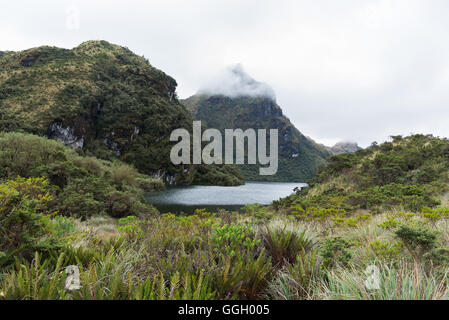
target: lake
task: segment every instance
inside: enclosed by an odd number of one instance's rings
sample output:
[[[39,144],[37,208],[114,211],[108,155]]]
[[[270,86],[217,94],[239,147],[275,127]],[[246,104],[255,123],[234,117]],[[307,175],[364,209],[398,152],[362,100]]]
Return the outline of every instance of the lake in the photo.
[[[192,186],[168,188],[167,190],[158,192],[147,193],[145,197],[148,202],[152,204],[162,212],[166,212],[179,213],[183,212],[188,213],[193,213],[196,208],[205,208],[211,211],[215,211],[220,208],[231,210],[237,210],[248,204],[258,203],[264,205],[269,205],[272,201],[292,194],[295,187],[305,187],[306,183],[290,183],[268,182],[247,182],[245,185],[232,187],[208,186]]]

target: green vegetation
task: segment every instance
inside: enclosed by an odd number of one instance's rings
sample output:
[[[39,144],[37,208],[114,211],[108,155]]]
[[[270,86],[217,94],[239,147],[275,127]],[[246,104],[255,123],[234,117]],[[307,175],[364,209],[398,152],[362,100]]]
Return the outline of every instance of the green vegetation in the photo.
[[[329,163],[311,183],[311,188],[276,202],[272,206],[250,205],[242,212],[221,211],[214,214],[199,208],[193,215],[183,216],[159,213],[135,197],[145,187],[159,188],[160,183],[138,173],[128,165],[83,156],[57,142],[26,134],[9,133],[0,135],[2,172],[0,190],[0,299],[449,299],[449,285],[447,270],[449,263],[449,208],[437,204],[445,198],[447,179],[447,141],[427,136],[396,137],[392,147],[381,145],[349,155],[341,155],[330,159]],[[351,202],[352,194],[374,189],[375,185],[386,198],[360,207]],[[66,268],[74,265],[79,268],[80,287],[71,288],[66,286],[72,279]],[[391,167],[398,169],[394,177],[375,174],[376,170],[391,171]],[[379,167],[379,158],[389,157],[395,160]],[[409,155],[417,155],[416,149],[425,154],[419,162]],[[430,168],[438,174],[423,175]],[[344,195],[334,190],[349,190]],[[370,278],[376,286],[368,286]]]
[[[338,224],[330,236],[325,223],[299,220],[293,216],[280,212],[262,224],[253,223],[255,212],[266,208],[253,207],[246,213],[219,212],[214,214],[201,209],[191,216],[177,216],[170,214],[149,215],[142,218],[131,216],[117,220],[103,215],[93,216],[85,221],[49,214],[43,204],[48,200],[36,201],[36,206],[30,207],[29,214],[43,219],[39,222],[30,220],[26,225],[29,240],[13,237],[16,233],[2,233],[2,243],[9,243],[8,248],[2,247],[0,274],[0,299],[449,299],[449,287],[446,272],[449,265],[447,215],[430,224],[425,212],[410,213],[406,214],[396,211],[381,213],[359,221],[353,226]],[[75,264],[80,270],[80,289],[66,289],[67,274],[65,268]],[[374,266],[378,269],[379,289],[371,289],[364,284],[368,277],[366,271]],[[33,190],[37,183],[39,191],[44,180],[32,179],[12,184],[26,183]],[[386,229],[382,224],[394,215],[400,225]],[[11,254],[13,247],[22,249]]]
[[[277,174],[272,176],[259,176],[259,165],[237,165],[246,181],[294,181],[303,182],[313,177],[316,173],[319,166],[324,164],[326,158],[331,155],[330,151],[299,132],[282,112],[281,108],[270,98],[262,98],[242,97],[234,98],[218,95],[213,96],[201,95],[196,95],[181,101],[192,114],[196,120],[201,120],[206,127],[219,129],[224,136],[224,129],[278,129],[279,141],[279,165]]]
[[[177,84],[175,80],[156,68],[152,67],[146,59],[136,55],[126,48],[103,41],[88,41],[71,50],[45,46],[18,52],[1,52],[0,60],[0,132],[26,132],[59,140],[80,150],[86,155],[112,161],[118,159],[133,166],[140,172],[162,179],[169,184],[190,184],[196,176],[199,183],[214,184],[222,183],[241,184],[242,180],[234,170],[221,169],[210,172],[206,169],[207,179],[197,172],[194,166],[174,166],[170,160],[170,151],[173,144],[169,139],[171,132],[178,128],[185,128],[191,131],[193,119],[188,111],[179,103],[175,92]]]
[[[278,208],[286,208],[298,206],[305,209],[312,207],[321,207],[343,209],[352,212],[359,210],[368,210],[373,213],[380,212],[394,208],[399,207],[405,210],[419,211],[426,207],[432,208],[441,204],[440,197],[448,191],[449,173],[449,140],[424,135],[415,135],[404,138],[400,137],[393,137],[393,142],[387,142],[381,145],[373,144],[370,148],[358,151],[353,154],[345,154],[333,156],[328,160],[328,165],[320,170],[316,177],[309,181],[309,187],[274,204]]]
[[[65,216],[71,216],[85,219],[93,215],[106,214],[116,218],[132,215],[142,216],[154,212],[153,208],[146,203],[143,197],[144,192],[164,189],[164,184],[160,181],[138,173],[134,168],[127,164],[117,161],[113,162],[78,155],[75,151],[59,142],[28,134],[18,133],[0,133],[0,180],[5,181],[5,192],[17,189],[18,194],[14,196],[21,208],[31,199],[19,200],[23,198],[39,196],[39,202],[44,200],[52,212],[56,212]],[[31,194],[23,193],[25,187],[34,189],[30,190]],[[22,181],[21,177],[37,179]],[[14,184],[19,184],[20,188],[14,187]],[[6,211],[17,211],[10,208]],[[25,206],[31,209],[31,204]],[[8,200],[11,205],[15,203]]]
[[[449,299],[449,233],[448,224],[449,140],[427,136],[393,137],[393,141],[348,154],[333,156],[304,189],[269,206],[248,205],[243,212],[220,211],[214,214],[199,208],[192,216],[161,214],[143,199],[144,192],[164,189],[165,183],[140,172],[164,177],[166,182],[238,184],[242,181],[238,169],[232,166],[171,167],[166,161],[169,130],[191,120],[174,96],[174,81],[126,49],[103,42],[88,42],[72,50],[43,47],[18,53],[0,53],[0,129],[6,132],[0,133],[0,299],[381,299]],[[258,127],[281,127],[283,167],[277,179],[292,173],[301,178],[313,175],[314,169],[327,154],[293,128],[273,101],[211,97],[207,105],[230,108],[212,126],[234,119],[233,127],[246,128],[267,113],[272,115]],[[74,146],[82,143],[83,148],[74,148],[30,133],[51,136]],[[79,270],[79,287],[66,286],[73,280],[75,265]],[[305,167],[298,171],[291,161],[304,161]],[[293,151],[299,153],[298,160],[288,160]],[[243,174],[250,178],[250,172],[243,168]]]
[[[194,177],[193,184],[200,185],[215,185],[232,186],[236,186],[244,184],[245,182],[238,167],[234,165],[224,165],[226,164],[218,165],[214,164],[210,165],[205,165],[204,164],[196,166],[196,171]]]

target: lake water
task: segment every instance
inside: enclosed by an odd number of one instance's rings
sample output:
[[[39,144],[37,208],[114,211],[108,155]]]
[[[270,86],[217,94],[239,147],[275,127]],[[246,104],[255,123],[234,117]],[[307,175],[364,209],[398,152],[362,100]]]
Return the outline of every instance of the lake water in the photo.
[[[245,185],[233,187],[207,186],[191,186],[170,188],[164,191],[149,193],[145,196],[147,201],[152,204],[162,212],[182,213],[180,212],[191,213],[197,208],[205,208],[212,211],[216,211],[219,207],[230,210],[237,210],[248,204],[258,203],[264,205],[269,205],[272,201],[292,194],[295,187],[302,187],[307,185],[304,183],[289,183],[267,182],[247,182]]]

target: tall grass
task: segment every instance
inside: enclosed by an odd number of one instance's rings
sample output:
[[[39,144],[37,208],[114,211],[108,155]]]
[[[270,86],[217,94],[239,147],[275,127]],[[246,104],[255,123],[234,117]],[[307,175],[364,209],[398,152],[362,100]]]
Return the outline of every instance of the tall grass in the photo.
[[[318,292],[318,296],[323,299],[339,299],[362,300],[432,300],[449,299],[449,292],[447,274],[440,275],[435,273],[429,273],[425,271],[424,267],[418,265],[405,262],[401,262],[400,265],[393,268],[385,265],[379,268],[379,289],[368,289],[365,284],[366,276],[360,269],[355,266],[345,269],[340,269],[329,271],[319,285]]]

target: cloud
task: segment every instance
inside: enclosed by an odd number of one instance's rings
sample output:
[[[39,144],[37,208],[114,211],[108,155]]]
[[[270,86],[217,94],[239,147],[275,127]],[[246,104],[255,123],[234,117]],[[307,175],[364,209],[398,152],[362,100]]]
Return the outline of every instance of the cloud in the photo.
[[[224,70],[214,78],[210,80],[206,86],[201,88],[198,92],[199,94],[216,95],[223,95],[231,97],[249,96],[252,97],[268,97],[275,101],[276,97],[272,88],[268,85],[257,81],[248,75],[241,64],[237,64]]]
[[[293,123],[303,132],[319,142],[331,145],[340,140],[354,140],[367,147],[373,140],[382,141],[392,134],[427,133],[449,137],[449,38],[446,33],[449,28],[449,2],[445,0],[318,0],[314,1],[298,0],[265,1],[261,0],[185,0],[147,1],[81,0],[41,1],[3,1],[0,12],[0,50],[18,50],[45,44],[71,48],[88,39],[102,39],[129,47],[133,51],[148,58],[151,64],[177,79],[179,96],[185,98],[195,93],[201,88],[211,88],[217,72],[240,61],[251,76],[268,84],[276,94],[277,102]],[[79,7],[79,29],[67,28],[67,7]]]

